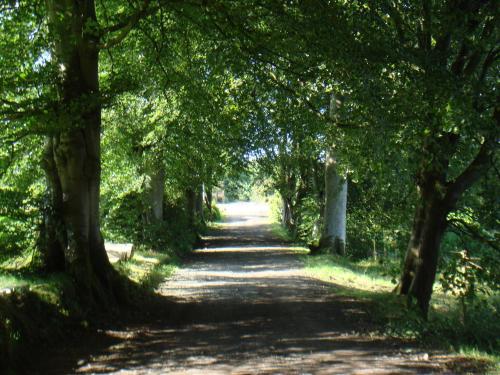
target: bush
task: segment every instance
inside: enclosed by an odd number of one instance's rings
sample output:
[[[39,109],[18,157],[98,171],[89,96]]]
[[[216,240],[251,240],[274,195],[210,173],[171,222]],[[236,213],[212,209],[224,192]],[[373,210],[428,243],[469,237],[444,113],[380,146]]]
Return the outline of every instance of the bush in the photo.
[[[307,197],[301,201],[301,203],[297,210],[297,222],[296,235],[297,239],[306,243],[312,243],[318,240],[320,235],[321,220],[320,215],[320,207],[317,200],[313,197]]]

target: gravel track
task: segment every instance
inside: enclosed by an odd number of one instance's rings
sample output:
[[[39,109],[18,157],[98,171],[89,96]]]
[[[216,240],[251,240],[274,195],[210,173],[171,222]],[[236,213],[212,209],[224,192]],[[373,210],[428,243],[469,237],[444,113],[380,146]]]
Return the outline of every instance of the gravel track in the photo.
[[[444,364],[450,360],[448,356],[423,351],[405,342],[369,335],[374,327],[366,302],[334,294],[334,286],[306,277],[296,249],[271,235],[266,206],[253,203],[224,204],[225,222],[206,239],[206,248],[195,251],[171,279],[160,285],[158,291],[168,303],[168,307],[152,313],[151,318],[121,328],[104,330],[99,338],[66,349],[68,359],[65,364],[46,369],[41,373],[68,374],[110,373],[116,374],[390,374],[446,372]]]

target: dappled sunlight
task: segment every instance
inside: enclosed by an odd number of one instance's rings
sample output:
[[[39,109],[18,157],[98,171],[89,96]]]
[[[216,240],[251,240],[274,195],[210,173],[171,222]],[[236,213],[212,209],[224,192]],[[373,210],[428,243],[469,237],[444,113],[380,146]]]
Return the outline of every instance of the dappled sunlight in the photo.
[[[259,217],[245,217],[240,219],[243,219],[241,220],[237,220],[229,222],[224,223],[220,225],[221,228],[226,229],[245,227],[252,227],[258,225],[264,225],[269,224],[272,222],[269,220],[263,220]]]
[[[201,249],[197,250],[197,253],[209,254],[215,252],[219,253],[224,252],[237,252],[242,251],[246,253],[268,251],[289,251],[294,252],[303,250],[305,248],[298,246],[280,246],[235,246],[217,247],[213,247]],[[221,240],[221,238],[225,239],[230,237],[224,236],[226,237],[213,237]]]
[[[274,236],[268,225],[262,224],[268,218],[264,214],[255,216],[232,211],[246,208],[265,213],[261,205],[243,204],[239,203],[225,206],[225,218],[239,224],[222,230],[218,228],[204,238],[205,246],[191,254],[183,267],[169,280],[159,285],[157,289],[163,302],[150,320],[130,325],[124,330],[103,330],[106,344],[93,349],[87,356],[80,356],[71,373],[86,374],[114,373],[135,374],[246,373],[312,373],[319,374],[342,373],[401,373],[430,372],[440,366],[438,361],[422,360],[424,354],[404,342],[377,336],[372,325],[367,301],[335,293],[337,286],[329,280],[323,281],[312,278],[304,271],[303,264],[297,255],[306,252],[303,248],[291,245]]]

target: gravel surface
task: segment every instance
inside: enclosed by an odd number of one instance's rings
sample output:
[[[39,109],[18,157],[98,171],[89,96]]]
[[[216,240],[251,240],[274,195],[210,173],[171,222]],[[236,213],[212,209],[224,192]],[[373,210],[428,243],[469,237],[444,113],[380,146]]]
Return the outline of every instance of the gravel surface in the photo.
[[[307,277],[297,256],[297,248],[282,242],[271,234],[267,206],[253,203],[223,204],[225,222],[205,239],[206,247],[195,252],[171,279],[160,285],[158,291],[168,303],[169,307],[126,327],[103,330],[98,338],[86,340],[72,348],[66,348],[67,360],[65,364],[45,368],[42,373],[67,374],[71,373],[128,374],[367,374],[446,373],[445,364],[451,360],[449,356],[423,350],[404,342],[371,335],[374,325],[370,318],[370,308],[366,302],[334,294],[334,286]]]

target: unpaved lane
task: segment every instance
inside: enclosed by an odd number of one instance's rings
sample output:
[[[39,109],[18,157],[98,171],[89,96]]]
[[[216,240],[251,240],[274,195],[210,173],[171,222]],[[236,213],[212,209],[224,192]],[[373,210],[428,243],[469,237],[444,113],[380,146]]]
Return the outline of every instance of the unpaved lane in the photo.
[[[367,307],[363,302],[335,295],[331,286],[306,277],[294,249],[274,238],[270,233],[266,207],[250,203],[225,205],[227,222],[207,240],[207,247],[194,253],[189,262],[169,281],[160,286],[159,291],[167,299],[174,301],[168,313],[158,319],[107,333],[113,340],[79,362],[72,371],[78,373],[149,374],[272,374],[389,374],[442,372],[438,361],[428,360],[426,353],[407,347],[401,348],[399,342],[369,336],[366,332],[372,328]]]

